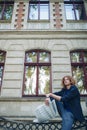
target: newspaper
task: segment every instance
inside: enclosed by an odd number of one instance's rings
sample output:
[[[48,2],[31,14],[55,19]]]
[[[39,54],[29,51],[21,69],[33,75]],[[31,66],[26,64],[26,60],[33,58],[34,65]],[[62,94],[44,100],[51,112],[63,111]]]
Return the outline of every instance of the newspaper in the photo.
[[[55,100],[50,101],[49,99],[49,106],[48,106],[44,104],[41,105],[37,107],[35,111],[35,115],[38,120],[38,122],[44,122],[49,121],[49,120],[54,118],[58,116],[58,113],[56,105]]]

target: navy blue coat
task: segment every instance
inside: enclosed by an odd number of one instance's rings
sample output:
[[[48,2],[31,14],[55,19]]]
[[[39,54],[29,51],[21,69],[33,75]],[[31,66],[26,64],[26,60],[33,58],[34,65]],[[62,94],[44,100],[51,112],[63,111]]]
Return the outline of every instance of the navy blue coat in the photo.
[[[61,99],[61,103],[62,101],[66,110],[67,108],[71,111],[74,116],[75,120],[77,120],[81,122],[84,120],[84,119],[81,106],[80,101],[80,94],[76,86],[74,85],[73,85],[69,88],[71,89],[66,89],[64,88],[60,91],[53,94],[58,95],[62,97]]]

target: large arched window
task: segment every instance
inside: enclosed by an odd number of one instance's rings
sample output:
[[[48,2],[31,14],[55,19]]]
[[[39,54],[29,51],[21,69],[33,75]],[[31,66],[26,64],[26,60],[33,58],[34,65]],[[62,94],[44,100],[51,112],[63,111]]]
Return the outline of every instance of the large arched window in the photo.
[[[72,72],[73,76],[76,80],[77,81],[77,85],[81,94],[87,94],[87,50],[74,50],[76,51],[71,51],[70,56],[71,56],[71,60]]]
[[[3,78],[3,74],[5,61],[6,52],[5,51],[1,51],[0,49],[0,92],[1,90],[2,82]]]
[[[39,50],[30,50],[32,51],[27,51],[25,54],[24,72],[24,76],[23,91],[23,96],[40,96],[45,95],[45,94],[50,92],[51,90],[51,56],[49,51]]]

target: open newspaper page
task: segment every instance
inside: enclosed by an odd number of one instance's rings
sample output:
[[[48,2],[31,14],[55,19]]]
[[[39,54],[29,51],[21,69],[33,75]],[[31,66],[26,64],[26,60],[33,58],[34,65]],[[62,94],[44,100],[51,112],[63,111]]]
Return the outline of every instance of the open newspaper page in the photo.
[[[42,122],[49,121],[49,120],[54,118],[58,116],[58,113],[56,105],[55,100],[51,101],[49,101],[49,106],[48,106],[44,104],[41,105],[37,107],[37,109],[35,111],[35,115],[39,122]]]

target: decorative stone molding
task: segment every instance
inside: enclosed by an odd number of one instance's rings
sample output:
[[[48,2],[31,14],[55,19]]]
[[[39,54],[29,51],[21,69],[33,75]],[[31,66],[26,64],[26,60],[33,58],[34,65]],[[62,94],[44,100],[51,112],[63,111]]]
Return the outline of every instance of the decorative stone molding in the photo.
[[[60,38],[65,39],[85,39],[86,44],[87,42],[87,30],[73,30],[75,29],[71,30],[57,30],[53,29],[55,30],[38,30],[40,31],[36,30],[30,30],[32,31],[26,30],[28,31],[24,30],[14,30],[16,31],[12,30],[1,30],[0,33],[0,40],[11,39],[42,39],[40,38],[44,39],[42,38],[49,39],[56,39],[54,38],[58,39],[62,39]]]
[[[23,28],[24,24],[23,26],[24,18],[24,13],[25,11],[24,6],[25,8],[24,2],[20,1],[17,5],[16,14],[15,25],[13,26],[17,29],[19,29]]]
[[[54,9],[53,10],[54,13],[53,14],[55,23],[54,26],[55,28],[60,29],[63,27],[62,20],[63,22],[62,15],[62,11],[61,4],[59,2],[55,2],[53,5]]]

